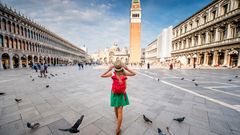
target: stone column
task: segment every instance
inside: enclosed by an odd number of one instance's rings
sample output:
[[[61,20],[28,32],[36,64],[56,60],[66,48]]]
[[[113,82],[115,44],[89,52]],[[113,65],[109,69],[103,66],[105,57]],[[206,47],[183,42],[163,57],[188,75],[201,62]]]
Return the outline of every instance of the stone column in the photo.
[[[29,65],[28,62],[29,64],[28,59],[28,55],[26,55],[26,67],[29,68]]]
[[[12,58],[13,60],[13,55],[11,54],[9,54],[10,62],[10,69],[13,69],[13,63]]]
[[[224,57],[224,64],[222,65],[227,66],[228,60],[228,56],[229,50],[225,50]]]
[[[21,57],[23,56],[19,56],[19,68],[22,68],[22,62]]]
[[[198,41],[197,45],[201,45],[201,34],[199,33],[198,37]]]
[[[36,63],[34,61],[34,55],[32,55],[32,64]]]
[[[212,66],[214,66],[218,64],[218,51],[215,50],[213,56],[213,61]]]
[[[238,63],[237,65],[239,68],[240,64],[240,49],[238,52]]]
[[[49,60],[49,63],[47,64],[52,65],[51,61],[51,57]]]
[[[2,58],[2,54],[0,52],[0,70],[3,70]]]
[[[39,61],[40,57],[38,55],[37,58],[38,56],[37,63],[39,63],[40,59]]]
[[[194,36],[192,36],[192,41],[191,45],[193,48],[194,44]]]
[[[220,38],[219,35],[220,37],[219,32],[219,28],[216,28],[215,35],[215,41],[219,41],[220,39]]]
[[[206,38],[205,41],[206,39],[206,44],[210,43],[209,42],[209,32],[208,31],[204,34],[206,34]]]
[[[189,38],[186,38],[186,48],[189,48],[189,43],[188,42]]]
[[[204,55],[204,65],[207,66],[208,64],[208,60],[209,56],[208,58],[208,52],[205,52]]]
[[[232,35],[231,30],[231,24],[228,24],[227,27],[227,39],[233,38],[232,37],[232,36],[231,33]]]

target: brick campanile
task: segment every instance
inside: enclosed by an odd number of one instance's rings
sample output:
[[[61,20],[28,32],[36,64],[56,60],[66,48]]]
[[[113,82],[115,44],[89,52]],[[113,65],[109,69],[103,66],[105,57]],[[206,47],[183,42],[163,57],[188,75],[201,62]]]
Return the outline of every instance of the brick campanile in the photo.
[[[141,56],[140,38],[141,34],[141,11],[140,0],[132,0],[132,4],[130,16],[130,58],[129,63],[136,63],[136,64],[141,62],[140,58]]]

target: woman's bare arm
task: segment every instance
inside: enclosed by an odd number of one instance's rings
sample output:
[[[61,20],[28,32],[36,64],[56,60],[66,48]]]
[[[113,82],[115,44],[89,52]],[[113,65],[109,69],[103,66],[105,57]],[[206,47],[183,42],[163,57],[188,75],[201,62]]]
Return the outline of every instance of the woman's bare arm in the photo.
[[[113,68],[113,66],[110,66],[108,70],[101,75],[101,77],[105,78],[113,76],[112,75],[112,73],[111,72]]]
[[[128,72],[125,72],[126,76],[135,76],[137,74],[132,70],[130,69],[126,66],[124,66],[124,69]]]

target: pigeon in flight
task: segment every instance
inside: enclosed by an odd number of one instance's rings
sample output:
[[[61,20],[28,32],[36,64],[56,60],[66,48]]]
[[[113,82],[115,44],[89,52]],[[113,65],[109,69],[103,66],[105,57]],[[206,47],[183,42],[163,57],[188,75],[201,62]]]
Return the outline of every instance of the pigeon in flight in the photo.
[[[235,78],[238,78],[238,76],[235,76]]]
[[[38,123],[31,123],[27,122],[27,127],[33,129],[37,128],[41,125]]]
[[[195,81],[195,79],[192,79],[192,81]]]
[[[227,80],[230,82],[233,80],[231,79]]]
[[[146,122],[152,123],[152,121],[144,115],[143,114],[143,118],[145,121]]]
[[[184,78],[181,78],[181,80],[184,80]]]
[[[78,133],[79,132],[78,128],[82,122],[82,121],[84,117],[84,115],[82,115],[80,119],[78,119],[76,123],[70,128],[66,129],[58,129],[61,131],[69,131],[71,133]]]
[[[20,101],[21,103],[22,99],[17,99],[16,97],[15,101],[19,103]]]
[[[49,85],[46,85],[46,88],[49,88]]]
[[[6,93],[0,92],[0,95],[4,95]]]
[[[175,118],[172,120],[178,121],[180,123],[184,121],[185,117],[181,117],[179,118]]]
[[[33,82],[35,79],[32,79]]]
[[[196,84],[195,82],[195,86],[198,86],[197,82]]]
[[[53,74],[49,74],[53,77],[55,76]]]

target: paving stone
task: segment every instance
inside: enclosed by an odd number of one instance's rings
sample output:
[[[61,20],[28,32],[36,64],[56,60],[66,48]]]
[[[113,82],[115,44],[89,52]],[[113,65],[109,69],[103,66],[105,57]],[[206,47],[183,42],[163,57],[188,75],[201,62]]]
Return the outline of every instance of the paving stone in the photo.
[[[92,124],[91,124],[87,126],[83,128],[82,128],[79,134],[80,135],[98,135],[101,131],[99,128]]]
[[[102,130],[108,134],[111,135],[115,134],[116,128],[116,123],[114,123],[111,121],[103,117],[103,118],[100,119],[95,122],[94,121],[94,125],[98,127],[98,128]]]
[[[26,134],[24,128],[23,124],[21,120],[16,120],[18,121],[11,122],[7,124],[0,126],[0,134],[3,135],[24,135]]]
[[[33,130],[29,130],[28,128],[27,133],[27,134],[36,135],[52,135],[51,131],[50,130],[47,126],[43,126],[45,127],[41,127]]]
[[[1,116],[0,122],[0,126],[1,126],[7,123],[15,121],[22,119],[21,118],[20,114],[12,114],[14,115]]]
[[[66,132],[58,130],[60,129],[64,129],[72,127],[73,126],[64,119],[59,119],[61,120],[58,120],[48,125],[48,126],[51,131],[53,135],[68,135],[72,134],[67,131],[68,132]]]

